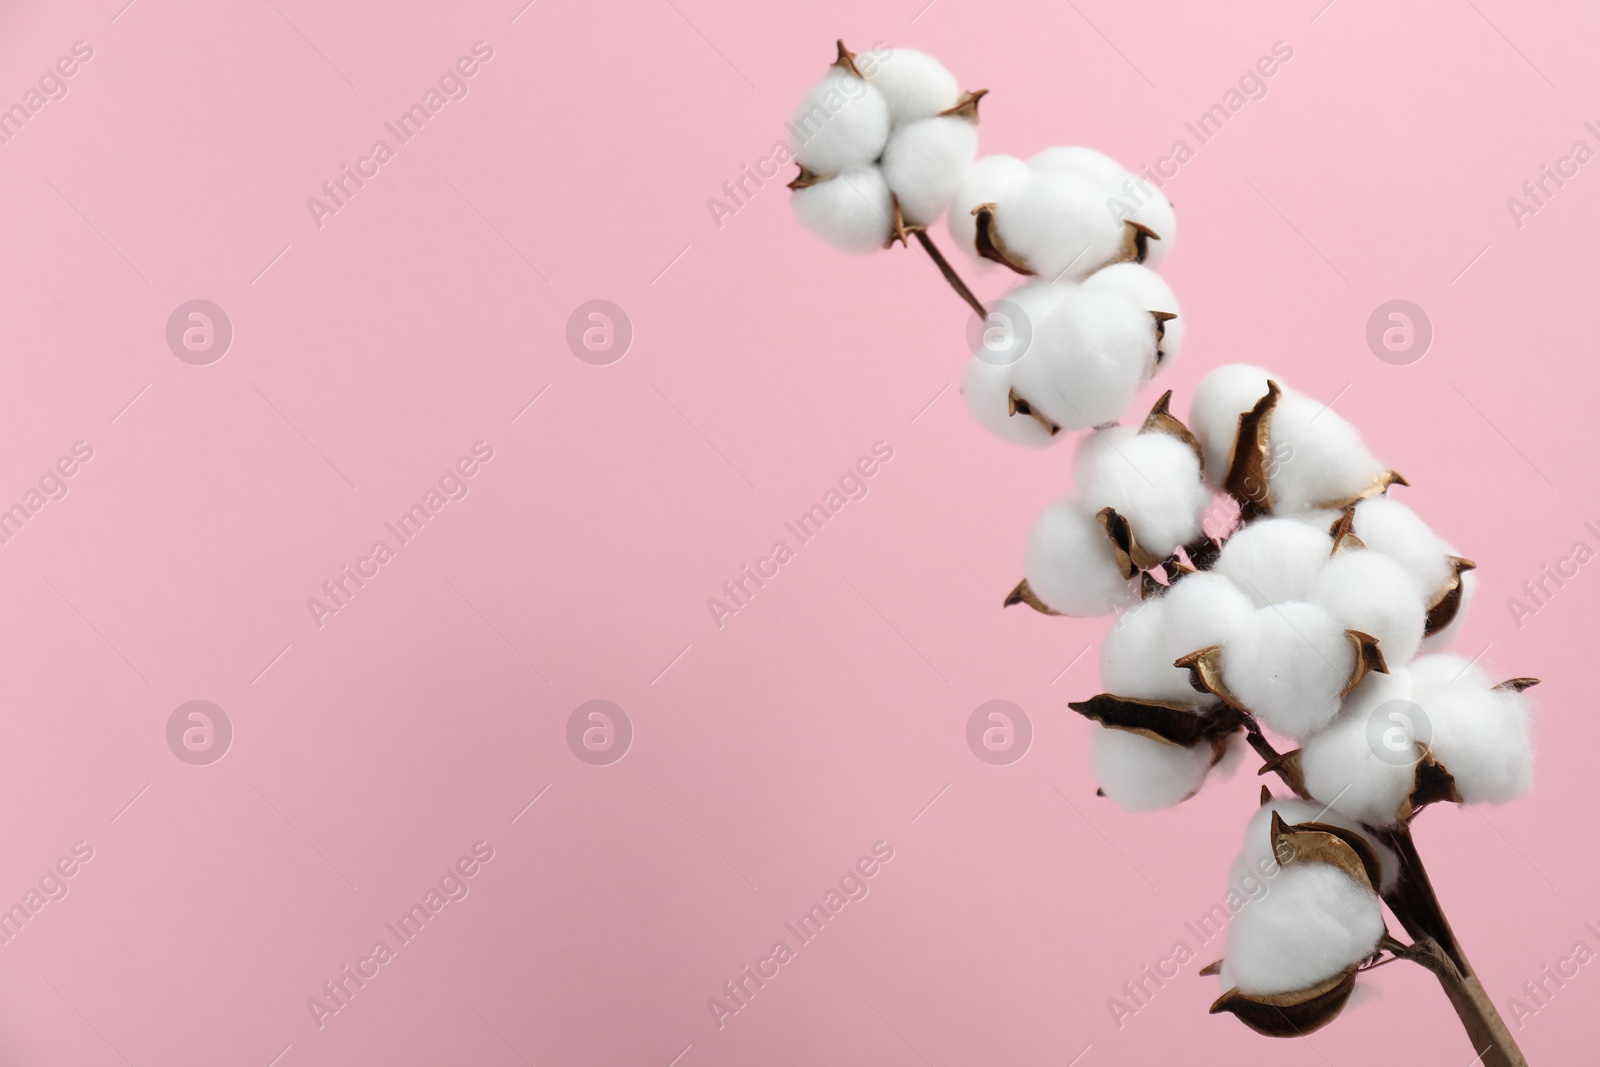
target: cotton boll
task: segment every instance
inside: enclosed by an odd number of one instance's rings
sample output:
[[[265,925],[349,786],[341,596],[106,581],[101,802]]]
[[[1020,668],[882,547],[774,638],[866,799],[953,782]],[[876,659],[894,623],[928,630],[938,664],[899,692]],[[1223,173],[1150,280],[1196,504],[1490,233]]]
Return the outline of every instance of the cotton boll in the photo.
[[[983,427],[1002,439],[1012,443],[1037,448],[1047,447],[1056,440],[1040,422],[1025,415],[1012,415],[1010,411],[1011,367],[1007,365],[996,365],[975,354],[968,363],[960,388],[970,413]]]
[[[820,175],[834,175],[873,162],[883,153],[890,129],[889,106],[878,90],[845,70],[834,68],[807,93],[795,115],[793,129],[799,136],[794,160],[806,169]]]
[[[904,217],[907,221],[924,224],[932,223],[960,189],[977,152],[978,138],[976,125],[965,118],[951,116],[922,119],[894,129],[884,151],[881,165],[890,189],[898,198]]]
[[[1432,730],[1431,753],[1451,774],[1461,799],[1470,803],[1503,803],[1525,795],[1531,787],[1533,754],[1527,695],[1460,682],[1427,695],[1422,702]]]
[[[995,225],[1006,250],[1024,260],[1038,276],[1048,280],[1078,280],[1122,256],[1125,240],[1125,226],[1109,210],[1102,185],[1085,175],[1036,171],[1030,180],[1020,185],[996,212]]]
[[[1419,701],[1439,690],[1457,683],[1478,688],[1487,688],[1491,685],[1487,673],[1473,662],[1462,656],[1442,653],[1423,656],[1412,661],[1408,666],[1415,690],[1415,696]]]
[[[1274,879],[1280,868],[1272,846],[1271,817],[1276,812],[1286,826],[1310,823],[1318,823],[1346,830],[1361,838],[1373,851],[1378,858],[1381,870],[1379,892],[1387,892],[1399,879],[1399,861],[1394,852],[1371,836],[1358,821],[1349,818],[1323,804],[1296,798],[1277,798],[1260,808],[1252,815],[1245,832],[1242,852],[1231,868],[1229,887],[1249,896],[1249,884],[1242,879],[1247,872],[1257,879]]]
[[[1445,545],[1416,513],[1406,506],[1386,496],[1374,496],[1360,502],[1354,509],[1352,530],[1369,549],[1380,552],[1396,560],[1409,575],[1427,602],[1431,604],[1446,587],[1451,577],[1452,571]]]
[[[1154,371],[1155,327],[1149,313],[1121,293],[1078,291],[1042,324],[1036,324],[1032,347],[1016,365],[1015,380],[1019,393],[1037,410],[1065,429],[1082,429],[1116,421],[1127,410],[1143,381]]]
[[[1214,487],[1221,487],[1228,473],[1238,433],[1240,416],[1251,409],[1268,392],[1267,383],[1273,376],[1263,368],[1242,364],[1229,364],[1213,370],[1202,379],[1192,398],[1187,425],[1201,443],[1204,455],[1207,481]]]
[[[1201,517],[1211,498],[1200,477],[1199,462],[1193,450],[1180,439],[1165,433],[1141,433],[1130,427],[1110,427],[1085,438],[1074,467],[1080,498],[1093,508],[1112,507],[1129,522],[1138,545],[1163,558],[1200,534]]]
[[[1385,929],[1378,896],[1331,863],[1300,863],[1281,870],[1264,896],[1242,909],[1229,928],[1223,974],[1224,986],[1236,986],[1244,993],[1258,995],[1290,992],[1309,988],[1346,970],[1373,953]]]
[[[1417,705],[1410,703],[1411,680],[1370,673],[1349,697],[1346,710],[1326,729],[1307,740],[1301,749],[1300,764],[1307,789],[1315,799],[1352,819],[1377,826],[1393,824],[1416,784],[1416,766],[1423,754],[1416,742],[1418,732],[1429,728]]]
[[[859,63],[868,83],[881,94],[887,106],[890,121],[897,126],[932,117],[957,105],[963,93],[956,79],[937,59],[922,52],[895,48],[880,60]]]
[[[1453,642],[1466,620],[1478,586],[1478,579],[1475,571],[1465,570],[1460,573],[1461,591],[1456,612],[1449,624],[1423,640],[1421,647],[1424,651],[1433,651],[1447,646]]]
[[[1114,554],[1112,544],[1095,514],[1076,501],[1062,499],[1042,512],[1030,532],[1024,554],[1025,579],[1033,591],[1047,606],[1066,615],[1083,616],[1107,614],[1133,601],[1135,594],[1135,583],[1123,577]]]
[[[1201,786],[1212,763],[1213,751],[1209,744],[1203,743],[1190,747],[1174,745],[1125,730],[1101,727],[1091,733],[1091,757],[1096,778],[1104,794],[1124,809],[1134,812],[1148,812],[1172,806],[1193,795]]]
[[[1276,518],[1256,520],[1232,535],[1224,545],[1213,570],[1231,580],[1260,606],[1312,599],[1317,582],[1328,564],[1334,542],[1327,533],[1302,523]]]
[[[1374,637],[1387,663],[1398,666],[1411,660],[1420,646],[1427,609],[1416,589],[1401,566],[1389,557],[1373,551],[1344,551],[1329,560],[1313,587],[1311,599],[1326,608],[1346,627]]]
[[[1164,597],[1158,597],[1143,602],[1119,618],[1107,634],[1100,651],[1101,681],[1107,692],[1127,698],[1198,705],[1204,697],[1189,684],[1187,671],[1173,668]]]
[[[1126,169],[1111,157],[1095,149],[1081,146],[1058,146],[1042,150],[1027,162],[1034,170],[1044,172],[1075,173],[1086,175],[1109,187],[1120,184],[1127,174]]]
[[[1032,172],[1027,163],[1010,155],[994,155],[979,159],[970,166],[950,205],[948,224],[954,243],[976,258],[976,219],[972,212],[982,204],[1004,204],[1017,188],[1030,180]],[[979,261],[994,266],[988,259]]]
[[[1222,643],[1225,637],[1256,609],[1254,603],[1227,578],[1212,571],[1182,575],[1162,596],[1168,641],[1169,663],[1190,653]],[[1187,669],[1174,668],[1186,682],[1189,676]]]
[[[1339,711],[1342,691],[1355,671],[1357,653],[1342,624],[1323,608],[1311,603],[1286,603],[1260,608],[1244,618],[1222,643],[1222,676],[1230,692],[1267,727],[1286,736],[1303,738],[1325,727]]]
[[[1274,513],[1285,514],[1347,502],[1368,489],[1388,472],[1366,448],[1355,428],[1321,402],[1287,390],[1280,398],[1271,416],[1270,433],[1274,463],[1268,479]]]
[[[884,248],[891,232],[892,206],[889,189],[880,168],[869,164],[793,192],[791,199],[798,221],[830,244],[849,252],[864,253]]]
[[[1148,311],[1166,313],[1178,316],[1164,323],[1160,345],[1162,369],[1166,369],[1177,357],[1183,342],[1185,323],[1177,299],[1165,281],[1146,264],[1123,262],[1104,267],[1083,281],[1082,287],[1085,292],[1114,291],[1130,298]]]

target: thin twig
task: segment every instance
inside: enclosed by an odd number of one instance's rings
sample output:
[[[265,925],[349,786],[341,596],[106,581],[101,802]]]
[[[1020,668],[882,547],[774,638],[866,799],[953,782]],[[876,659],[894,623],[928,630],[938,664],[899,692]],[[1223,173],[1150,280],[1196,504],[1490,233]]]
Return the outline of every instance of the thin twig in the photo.
[[[915,231],[915,235],[919,242],[939,269],[945,279],[955,291],[975,312],[981,320],[987,320],[988,311],[959,276],[925,231],[920,229]]]

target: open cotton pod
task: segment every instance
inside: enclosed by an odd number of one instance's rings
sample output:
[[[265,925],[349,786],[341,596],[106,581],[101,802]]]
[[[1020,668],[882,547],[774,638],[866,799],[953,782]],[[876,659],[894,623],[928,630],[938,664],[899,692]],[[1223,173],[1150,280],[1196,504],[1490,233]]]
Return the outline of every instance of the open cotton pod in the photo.
[[[1007,441],[1037,447],[1050,444],[1062,428],[1035,411],[1014,390],[1015,367],[1033,347],[1039,327],[1072,296],[1072,288],[1036,281],[1020,285],[989,305],[987,318],[962,383],[962,391],[969,409],[980,424]]]
[[[1114,217],[1107,208],[1104,186],[1085,175],[1034,171],[1027,180],[1012,188],[1006,200],[977,208],[976,246],[978,253],[1023,273],[1039,275],[1047,280],[1078,280],[1111,263],[1140,258],[1141,245],[1137,229]]]
[[[1177,300],[1170,287],[1147,263],[1125,262],[1109,265],[1084,280],[1082,287],[1085,292],[1108,291],[1120,293],[1149,311],[1156,320],[1158,340],[1156,359],[1158,368],[1164,370],[1176,359],[1181,349],[1185,331],[1185,323]]]
[[[1524,691],[1534,680],[1522,679],[1491,688],[1473,679],[1462,679],[1417,699],[1427,717],[1431,733],[1431,755],[1450,776],[1459,799],[1471,803],[1504,803],[1525,795],[1531,789],[1533,754],[1529,708],[1531,703]]]
[[[1077,616],[1105,615],[1128,605],[1137,598],[1136,586],[1121,570],[1112,544],[1096,514],[1075,500],[1063,500],[1051,505],[1038,517],[1029,535],[1024,555],[1025,579],[1006,597],[1005,604],[1025,603],[1043,612]]]
[[[1415,656],[1421,644],[1427,609],[1417,589],[1397,562],[1382,553],[1363,549],[1337,553],[1321,571],[1311,591],[1311,599],[1326,608],[1347,628],[1369,634],[1376,640],[1386,662],[1403,665]]]
[[[1212,497],[1201,480],[1199,460],[1191,446],[1175,435],[1115,425],[1083,437],[1074,460],[1074,477],[1080,499],[1097,510],[1109,506],[1127,521],[1139,547],[1158,559],[1168,556],[1200,534],[1202,516]]]
[[[917,120],[893,130],[884,151],[881,165],[890,190],[897,198],[906,222],[925,226],[935,221],[961,187],[977,151],[978,141],[975,111],[970,119],[965,115],[941,115]]]
[[[1050,147],[1036,154],[1028,163],[1035,171],[1078,175],[1088,177],[1099,183],[1104,191],[1107,207],[1114,217],[1139,224],[1147,237],[1143,262],[1152,267],[1158,266],[1171,250],[1176,238],[1176,221],[1172,206],[1160,189],[1147,180],[1133,175],[1112,158],[1096,150],[1079,146]]]
[[[1104,727],[1092,731],[1090,749],[1096,779],[1102,793],[1127,811],[1148,812],[1173,806],[1199,792],[1218,754],[1209,741],[1183,746],[1120,728]]]
[[[1348,817],[1375,826],[1391,825],[1408,817],[1425,798],[1426,788],[1419,792],[1419,782],[1431,733],[1428,717],[1416,701],[1413,681],[1407,670],[1396,669],[1387,674],[1370,673],[1348,696],[1341,714],[1326,729],[1307,739],[1295,759],[1306,788],[1317,801]]]
[[[1009,197],[1012,191],[1031,178],[1032,172],[1026,162],[1010,155],[993,155],[978,159],[968,168],[964,180],[954,195],[949,208],[948,225],[954,244],[967,252],[978,262],[992,269],[996,267],[993,261],[980,257],[976,246],[978,218],[975,212],[981,205],[998,203]]]
[[[1127,411],[1142,384],[1154,373],[1157,344],[1156,325],[1149,312],[1125,294],[1100,290],[1090,292],[1074,286],[1060,308],[1036,326],[1031,347],[1014,367],[1015,392],[1026,404],[1028,411],[1064,429],[1083,429],[1115,422]]]
[[[1315,527],[1285,519],[1258,519],[1235,532],[1224,544],[1213,570],[1229,579],[1260,606],[1312,599],[1318,583],[1332,556],[1334,544],[1332,537]]]
[[[794,189],[792,205],[798,221],[836,248],[853,253],[865,253],[882,249],[891,238],[894,206],[888,185],[880,168],[869,163]]]
[[[1217,648],[1201,650],[1178,662],[1193,669],[1195,680],[1229,704],[1254,715],[1263,725],[1287,737],[1304,738],[1322,729],[1338,714],[1342,698],[1371,671],[1385,669],[1372,638],[1346,629],[1329,611],[1313,603],[1291,602],[1256,609],[1241,620]]]
[[[1212,1006],[1211,1013],[1230,1012],[1252,1029],[1269,1036],[1302,1036],[1337,1018],[1353,990],[1358,965],[1375,953],[1386,927],[1369,865],[1349,839],[1317,826],[1288,826],[1275,816],[1270,824],[1271,848],[1282,864],[1267,894],[1243,908],[1228,928],[1226,955],[1219,968],[1225,992]]]
[[[1476,565],[1458,555],[1409,507],[1385,495],[1363,499],[1352,510],[1351,529],[1368,549],[1387,555],[1398,563],[1421,594],[1428,608],[1425,632],[1430,638],[1437,637],[1432,648],[1449,640],[1446,630],[1465,615],[1465,606],[1470,594],[1469,572]]]
[[[857,66],[867,83],[880,93],[886,103],[891,123],[900,126],[941,114],[958,106],[963,95],[955,76],[932,56],[915,50],[900,48],[884,48],[858,58]]]
[[[1400,873],[1400,861],[1392,849],[1379,841],[1360,823],[1323,804],[1294,797],[1272,797],[1265,795],[1261,806],[1252,816],[1245,830],[1242,852],[1231,867],[1229,888],[1251,896],[1246,874],[1258,880],[1274,878],[1280,867],[1271,830],[1274,815],[1285,825],[1314,824],[1337,831],[1369,861],[1376,859],[1377,886],[1380,893],[1386,893],[1397,884]]]
[[[882,94],[856,73],[854,66],[846,62],[846,51],[840,43],[840,59],[804,97],[792,121],[792,132],[796,135],[795,160],[804,171],[817,175],[832,175],[873,162],[882,154],[890,132],[890,110]]]

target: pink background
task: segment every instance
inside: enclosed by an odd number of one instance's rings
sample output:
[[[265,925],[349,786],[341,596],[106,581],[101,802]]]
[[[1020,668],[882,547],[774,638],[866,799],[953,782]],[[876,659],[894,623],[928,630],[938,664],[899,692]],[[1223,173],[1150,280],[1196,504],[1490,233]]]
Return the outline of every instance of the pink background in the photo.
[[[766,154],[838,36],[935,52],[984,100],[983,149],[1027,155],[1054,142],[1096,145],[1132,165],[1152,161],[1279,39],[1294,58],[1168,185],[1183,231],[1165,270],[1191,323],[1183,359],[1165,378],[1183,411],[1197,377],[1224,360],[1263,360],[1352,420],[1415,487],[1400,493],[1481,566],[1482,592],[1458,646],[1504,675],[1540,675],[1540,775],[1533,798],[1501,810],[1429,810],[1417,831],[1458,931],[1499,1005],[1600,921],[1592,825],[1594,564],[1519,629],[1505,602],[1600,520],[1595,461],[1592,234],[1600,214],[1600,161],[1516,228],[1505,201],[1588,132],[1598,17],[1573,2],[1191,4],[736,4],[699,0],[318,4],[308,0],[8,2],[0,13],[0,105],[16,101],[78,39],[95,55],[0,152],[0,300],[9,351],[0,403],[0,503],[9,506],[80,439],[95,455],[1,552],[0,904],[9,905],[79,840],[95,854],[0,952],[0,1064],[1042,1064],[1467,1062],[1472,1053],[1432,978],[1405,963],[1375,972],[1368,1001],[1310,1040],[1274,1044],[1204,1010],[1218,990],[1192,963],[1119,1031],[1106,1003],[1216,901],[1258,786],[1248,770],[1172,812],[1133,818],[1094,798],[1083,725],[1064,704],[1097,691],[1094,653],[1105,625],[1001,610],[1031,518],[1066,485],[1067,449],[1030,453],[990,440],[962,410],[965,310],[916,251],[846,258],[797,228],[778,181],[717,227],[706,201]],[[870,887],[719,1031],[705,1005],[879,839],[895,850]],[[479,39],[495,51],[454,101],[319,230],[304,204]],[[705,604],[880,439],[895,455],[832,523],[719,631]],[[480,439],[495,455],[420,535],[319,630],[305,604]],[[319,1031],[306,1004],[480,839],[495,859]],[[1592,1043],[1600,964],[1591,964],[1517,1034],[1534,1063],[1570,1063]],[[968,715],[991,698],[1018,701],[1034,722],[1033,750],[1010,767],[981,764],[964,742]],[[1436,337],[1420,363],[1391,367],[1366,348],[1367,315],[1394,297],[1424,306]],[[568,714],[593,697],[617,701],[636,731],[625,760],[586,766],[565,744]],[[573,308],[597,297],[624,307],[636,336],[620,363],[588,366],[563,341]],[[196,297],[224,307],[236,336],[220,362],[193,367],[166,348],[168,315]],[[167,718],[188,699],[216,701],[236,731],[225,759],[191,767],[166,746]]]

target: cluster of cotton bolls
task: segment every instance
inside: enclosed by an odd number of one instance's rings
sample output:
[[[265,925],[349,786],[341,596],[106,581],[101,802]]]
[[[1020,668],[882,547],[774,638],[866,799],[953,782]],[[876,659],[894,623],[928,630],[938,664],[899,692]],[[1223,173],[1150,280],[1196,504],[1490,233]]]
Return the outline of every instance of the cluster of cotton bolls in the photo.
[[[853,54],[839,41],[837,61],[803,99],[791,127],[798,137],[793,154],[802,172],[790,185],[794,210],[800,223],[836,247],[855,253],[884,248],[911,230],[933,224],[961,187],[977,153],[977,102],[985,92],[963,93],[953,75],[935,59],[921,52],[879,46],[869,53]]]
[[[1163,396],[1140,422],[1121,425],[1141,389],[1178,356],[1186,331],[1174,293],[1156,271],[1177,236],[1172,206],[1159,190],[1092,148],[1052,147],[1025,161],[1008,155],[977,159],[976,102],[935,59],[906,49],[854,55],[839,44],[839,60],[801,104],[794,205],[801,222],[838,247],[865,252],[915,233],[950,283],[983,318],[981,338],[961,381],[968,410],[985,429],[1012,443],[1041,448],[1083,429],[1072,460],[1073,490],[1040,513],[1023,547],[1023,579],[1004,600],[1056,616],[1115,615],[1099,659],[1105,692],[1070,706],[1094,723],[1090,753],[1100,793],[1131,812],[1169,808],[1197,794],[1215,769],[1226,773],[1253,747],[1299,798],[1263,798],[1230,877],[1230,894],[1249,898],[1231,928],[1217,1005],[1267,1034],[1303,1033],[1326,1023],[1345,1005],[1359,967],[1398,944],[1386,938],[1381,899],[1399,916],[1408,876],[1390,843],[1409,840],[1408,822],[1428,803],[1505,803],[1530,789],[1533,752],[1527,678],[1494,683],[1480,665],[1441,651],[1462,624],[1476,584],[1473,565],[1388,491],[1406,480],[1376,457],[1345,418],[1258,365],[1228,364],[1205,376],[1182,422]],[[977,265],[1002,265],[1028,278],[985,309],[934,247],[927,229],[947,207],[949,232]],[[1230,529],[1207,528],[1221,498],[1238,504]],[[1299,746],[1280,754],[1268,734]]]

